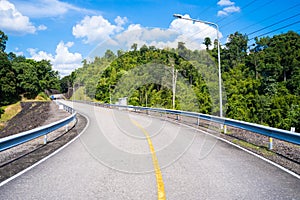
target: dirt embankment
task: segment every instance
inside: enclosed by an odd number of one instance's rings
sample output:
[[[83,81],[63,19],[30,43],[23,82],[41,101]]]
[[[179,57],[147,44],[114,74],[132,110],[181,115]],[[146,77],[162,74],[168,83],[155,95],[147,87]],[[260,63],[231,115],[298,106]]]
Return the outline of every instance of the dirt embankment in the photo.
[[[43,138],[38,138],[26,143],[17,146],[7,150],[0,152],[0,182],[1,182],[14,175],[26,168],[32,165],[53,152],[77,136],[84,128],[87,122],[86,119],[79,115],[77,115],[77,122],[75,127],[66,132],[65,126],[53,132],[48,134],[48,140],[47,144],[43,144]],[[6,127],[0,131],[0,138],[15,134],[41,126],[63,119],[70,115],[70,114],[63,110],[60,110],[54,102],[24,102],[22,105],[22,111],[19,113],[7,123]]]
[[[42,124],[49,118],[50,114],[50,106],[51,102],[21,102],[22,111],[19,113],[14,117],[10,120],[9,120],[5,126],[0,132],[0,138],[7,137],[7,136],[16,134],[25,131],[35,128],[41,125]]]

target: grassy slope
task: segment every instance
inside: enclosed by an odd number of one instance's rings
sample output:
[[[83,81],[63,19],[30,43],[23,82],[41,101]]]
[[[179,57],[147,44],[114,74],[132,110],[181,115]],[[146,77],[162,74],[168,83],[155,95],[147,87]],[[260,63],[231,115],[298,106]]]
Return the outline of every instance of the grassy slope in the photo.
[[[21,106],[20,102],[17,102],[17,103],[10,105],[1,107],[5,110],[5,113],[1,116],[0,121],[0,129],[2,129],[7,121],[14,117],[16,115],[21,111]]]

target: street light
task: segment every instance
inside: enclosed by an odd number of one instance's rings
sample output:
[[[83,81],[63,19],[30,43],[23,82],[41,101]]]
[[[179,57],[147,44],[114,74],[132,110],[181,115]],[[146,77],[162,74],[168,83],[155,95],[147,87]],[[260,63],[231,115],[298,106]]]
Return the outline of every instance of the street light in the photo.
[[[219,27],[216,23],[205,21],[195,19],[187,18],[182,15],[178,14],[177,14],[172,15],[176,18],[180,19],[187,20],[194,22],[198,22],[215,26],[217,30],[217,34],[218,48],[218,60],[219,82],[219,92],[220,110],[220,117],[223,117],[222,94],[221,74],[221,67],[220,54],[220,50],[219,33]]]

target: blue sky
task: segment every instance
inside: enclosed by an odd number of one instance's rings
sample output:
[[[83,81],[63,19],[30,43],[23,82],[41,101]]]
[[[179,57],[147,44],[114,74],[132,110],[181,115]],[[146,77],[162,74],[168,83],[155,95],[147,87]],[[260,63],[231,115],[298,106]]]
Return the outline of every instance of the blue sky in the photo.
[[[155,0],[97,0],[76,0],[72,1],[52,0],[0,0],[0,29],[8,35],[7,52],[14,52],[19,55],[23,55],[29,58],[50,60],[55,70],[59,71],[62,76],[66,75],[76,68],[80,67],[83,59],[100,54],[108,48],[114,50],[119,49],[128,50],[133,42],[137,43],[139,47],[143,44],[152,45],[162,48],[175,47],[178,41],[184,41],[189,48],[194,49],[204,48],[202,41],[206,37],[216,38],[216,31],[214,27],[203,24],[174,18],[172,14],[176,13],[197,19],[217,23],[220,28],[221,43],[224,44],[229,34],[239,31],[244,34],[249,34],[249,39],[269,32],[269,36],[293,30],[299,33],[300,29],[300,2],[296,0],[242,0],[200,0],[196,1],[190,0],[167,0],[163,1]]]

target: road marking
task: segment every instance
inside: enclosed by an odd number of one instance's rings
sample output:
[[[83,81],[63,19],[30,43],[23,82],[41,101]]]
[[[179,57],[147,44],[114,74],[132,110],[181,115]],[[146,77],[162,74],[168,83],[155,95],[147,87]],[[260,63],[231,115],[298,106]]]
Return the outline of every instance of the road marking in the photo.
[[[165,200],[166,198],[164,187],[164,184],[161,171],[159,166],[158,161],[153,145],[150,137],[148,133],[143,127],[144,126],[140,125],[137,121],[131,119],[132,123],[140,129],[141,129],[145,136],[146,136],[150,150],[152,157],[153,164],[155,172],[156,178],[157,188],[158,196],[158,200]]]

